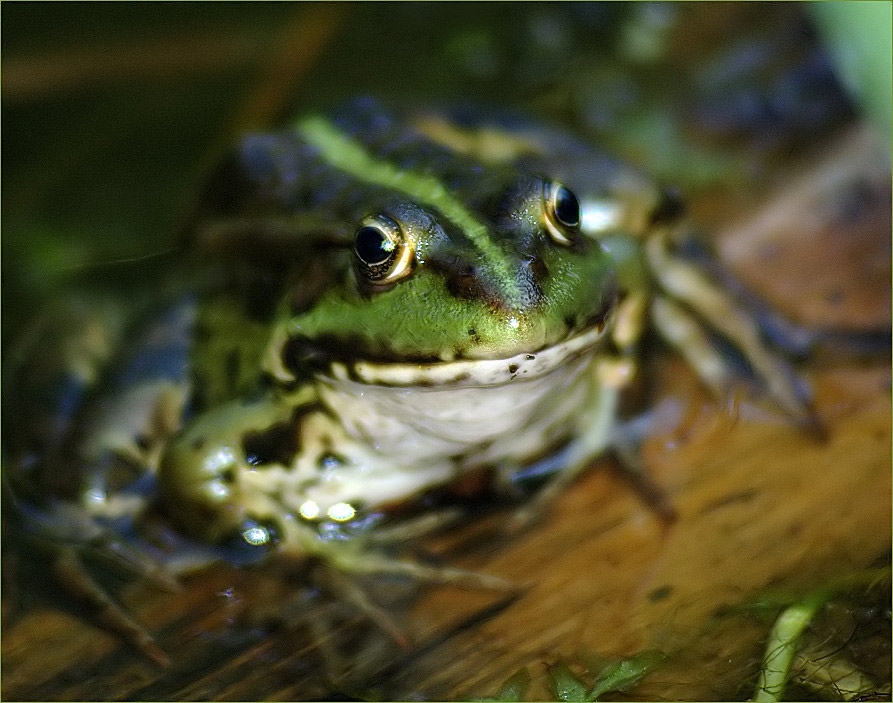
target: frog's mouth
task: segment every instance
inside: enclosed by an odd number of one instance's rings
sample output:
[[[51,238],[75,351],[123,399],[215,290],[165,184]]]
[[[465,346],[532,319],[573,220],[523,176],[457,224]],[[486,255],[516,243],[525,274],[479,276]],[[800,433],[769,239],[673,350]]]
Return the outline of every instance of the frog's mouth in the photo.
[[[502,359],[459,360],[428,363],[379,363],[363,361],[333,363],[329,371],[337,380],[350,380],[366,384],[397,387],[488,386],[499,386],[540,377],[595,349],[604,335],[607,325],[603,319],[597,324],[559,343],[534,352],[524,352]]]

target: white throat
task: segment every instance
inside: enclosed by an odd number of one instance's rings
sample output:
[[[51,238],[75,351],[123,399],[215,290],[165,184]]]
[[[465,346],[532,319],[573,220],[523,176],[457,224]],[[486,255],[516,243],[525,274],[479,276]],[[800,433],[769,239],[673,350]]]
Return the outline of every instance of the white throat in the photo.
[[[391,457],[396,466],[407,460],[418,466],[447,458],[472,467],[506,459],[524,461],[551,445],[572,427],[571,418],[588,396],[591,381],[585,374],[596,353],[591,348],[557,365],[547,364],[523,374],[523,366],[509,374],[511,360],[499,361],[499,374],[511,380],[499,384],[485,383],[491,376],[486,373],[473,374],[477,383],[467,376],[454,384],[406,387],[369,384],[344,377],[319,379],[319,392],[324,404],[336,413],[348,435],[368,441],[380,453]]]

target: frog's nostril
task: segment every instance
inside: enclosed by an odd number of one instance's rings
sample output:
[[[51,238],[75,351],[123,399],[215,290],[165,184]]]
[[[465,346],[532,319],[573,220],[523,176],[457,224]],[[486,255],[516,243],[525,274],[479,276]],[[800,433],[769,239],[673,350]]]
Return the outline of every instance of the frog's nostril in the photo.
[[[523,271],[525,271],[528,277],[539,284],[546,280],[549,270],[545,261],[540,257],[531,257],[524,260],[521,265]]]

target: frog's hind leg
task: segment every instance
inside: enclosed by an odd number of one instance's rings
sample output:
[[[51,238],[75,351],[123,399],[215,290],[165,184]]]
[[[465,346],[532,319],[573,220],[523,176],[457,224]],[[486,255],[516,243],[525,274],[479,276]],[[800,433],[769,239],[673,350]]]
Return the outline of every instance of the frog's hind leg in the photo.
[[[164,664],[168,659],[148,634],[113,596],[125,581],[140,581],[169,590],[176,588],[173,575],[135,529],[149,503],[159,451],[179,425],[188,386],[185,360],[193,315],[191,302],[186,301],[167,307],[136,334],[126,337],[133,316],[112,305],[93,307],[71,303],[52,321],[63,323],[60,330],[41,321],[12,356],[15,363],[4,366],[4,418],[14,418],[15,437],[4,437],[3,507],[5,559],[14,559],[30,588],[48,593],[55,602],[118,636],[156,663]]]
[[[698,318],[704,320],[708,326],[731,342],[750,366],[754,374],[782,409],[797,422],[816,431],[821,431],[804,386],[781,356],[772,352],[763,341],[757,323],[740,308],[730,296],[695,265],[673,255],[670,251],[670,228],[663,227],[655,230],[645,241],[645,252],[650,270],[664,294],[656,294],[651,306],[652,321],[661,336],[677,349],[706,385],[719,397],[726,393],[735,374],[731,362],[714,348],[707,333]]]

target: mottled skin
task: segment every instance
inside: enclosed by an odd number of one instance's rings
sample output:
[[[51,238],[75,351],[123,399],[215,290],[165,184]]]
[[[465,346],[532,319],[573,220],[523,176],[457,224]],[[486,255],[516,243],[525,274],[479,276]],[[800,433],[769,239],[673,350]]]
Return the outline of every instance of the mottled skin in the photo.
[[[331,380],[334,376],[359,377],[358,363],[413,369],[417,365],[438,367],[433,373],[383,385],[443,389],[437,408],[454,413],[470,402],[480,409],[466,411],[478,422],[497,410],[496,402],[470,401],[467,389],[451,396],[448,388],[471,384],[484,388],[504,383],[473,377],[485,367],[467,363],[535,355],[594,329],[593,339],[573,355],[591,352],[619,298],[614,260],[597,241],[584,235],[575,221],[555,235],[551,199],[557,186],[548,177],[504,164],[487,164],[438,144],[372,105],[358,104],[328,123],[312,117],[284,133],[246,138],[220,176],[236,186],[232,196],[220,199],[221,189],[213,188],[194,235],[237,286],[254,285],[254,277],[263,278],[274,307],[252,317],[250,339],[244,332],[243,293],[225,285],[200,309],[195,357],[206,411],[185,429],[161,460],[160,487],[172,512],[207,539],[218,540],[246,525],[265,524],[286,544],[314,552],[317,539],[297,534],[307,525],[294,517],[308,499],[325,509],[341,502],[367,509],[397,502],[468,471],[508,461],[517,468],[574,434],[570,419],[588,405],[603,406],[600,389],[575,390],[558,413],[543,387],[535,404],[515,419],[514,428],[539,440],[522,452],[483,452],[508,433],[469,433],[466,442],[420,437],[409,416],[367,399],[363,413],[347,398],[356,392]],[[378,216],[397,224],[409,261],[394,280],[372,280],[357,260],[353,234]],[[311,424],[314,438],[323,437],[317,472],[334,455],[346,487],[324,498],[303,490],[331,480],[313,477],[299,467],[307,459]],[[239,478],[248,464],[255,473],[259,463],[291,468],[295,492],[284,478],[267,492]],[[464,361],[472,378],[444,382],[439,369]],[[269,389],[246,405],[224,404],[259,382]],[[431,435],[451,435],[450,420],[432,415],[425,426]],[[254,251],[265,238],[276,239],[278,259],[271,268],[268,249]],[[263,457],[244,448],[250,434],[252,447],[264,444]],[[375,424],[397,425],[384,440]],[[554,416],[547,424],[537,417],[548,407]],[[200,340],[212,340],[213,363]],[[412,410],[413,419],[425,415],[424,407]],[[530,395],[531,385],[510,393]]]

